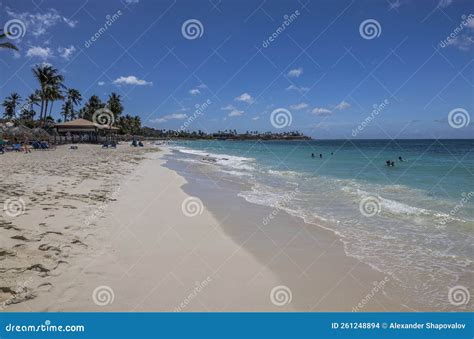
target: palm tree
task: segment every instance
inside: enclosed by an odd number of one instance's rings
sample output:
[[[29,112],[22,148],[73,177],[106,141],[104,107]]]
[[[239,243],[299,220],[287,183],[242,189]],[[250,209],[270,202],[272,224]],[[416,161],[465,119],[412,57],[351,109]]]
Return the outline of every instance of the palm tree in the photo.
[[[68,99],[68,101],[65,101],[62,107],[62,114],[64,118],[64,122],[65,122],[67,121],[67,117],[71,115],[71,103]]]
[[[52,110],[54,102],[58,100],[63,100],[64,98],[60,89],[59,86],[55,85],[48,87],[46,92],[47,94],[47,98],[51,103],[50,107],[49,108],[49,112],[48,117],[52,117]]]
[[[36,114],[36,113],[34,109],[35,104],[37,106],[40,101],[40,99],[37,92],[34,93],[29,95],[25,103],[22,107],[20,117],[20,119],[25,120],[33,120],[33,119]]]
[[[87,120],[92,121],[94,113],[100,108],[104,108],[104,104],[98,96],[94,95],[93,94],[81,109],[79,113],[80,117]]]
[[[21,98],[18,93],[14,92],[8,97],[4,100],[3,104],[2,104],[5,109],[4,116],[5,119],[11,120],[15,118],[16,116],[16,108],[19,104]]]
[[[69,88],[67,92],[67,109],[65,117],[64,117],[66,122],[67,120],[67,115],[69,115],[71,119],[75,119],[74,105],[78,105],[82,102],[82,97],[80,93],[77,89]]]
[[[13,50],[18,51],[18,48],[13,44],[9,42],[1,42],[3,40],[7,38],[7,36],[3,29],[0,29],[0,44],[0,48],[12,49]]]
[[[124,109],[122,104],[120,95],[114,92],[112,92],[109,97],[108,101],[107,102],[107,106],[108,108],[114,115],[115,120],[118,120]]]
[[[38,90],[36,90],[35,93],[29,95],[27,99],[28,105],[29,103],[29,119],[33,119],[36,114],[36,111],[34,110],[34,106],[38,106],[38,104],[41,100],[40,98],[40,94]]]
[[[49,65],[42,64],[44,65],[37,65],[33,68],[33,72],[40,85],[40,93],[41,103],[40,116],[40,120],[45,120],[48,112],[48,104],[51,98],[58,98],[59,95],[56,95],[60,87],[64,87],[63,83],[64,77],[60,74],[58,70]],[[50,89],[55,87],[56,91]]]

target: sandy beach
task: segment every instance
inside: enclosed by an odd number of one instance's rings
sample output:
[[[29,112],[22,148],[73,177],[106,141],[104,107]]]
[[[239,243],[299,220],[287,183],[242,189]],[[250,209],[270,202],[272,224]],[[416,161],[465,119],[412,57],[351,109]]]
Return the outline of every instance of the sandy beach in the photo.
[[[1,165],[5,180],[1,183],[1,201],[10,199],[9,212],[1,215],[2,238],[1,249],[1,301],[4,311],[318,311],[404,311],[409,309],[386,297],[384,291],[391,283],[389,278],[352,258],[345,256],[340,240],[330,232],[310,225],[283,212],[276,213],[270,227],[260,225],[263,216],[273,212],[211,187],[209,191],[193,192],[193,185],[165,165],[163,157],[168,151],[150,147],[138,150],[124,145],[115,150],[104,150],[92,145],[80,145],[79,150],[71,150],[64,146],[52,151],[39,151],[28,154],[12,153],[3,156]]]

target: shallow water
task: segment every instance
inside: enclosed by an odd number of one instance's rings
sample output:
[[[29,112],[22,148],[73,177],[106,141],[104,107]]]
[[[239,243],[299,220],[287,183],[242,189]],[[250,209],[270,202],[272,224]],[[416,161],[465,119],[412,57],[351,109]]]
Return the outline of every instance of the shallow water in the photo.
[[[474,221],[474,140],[401,140],[395,141],[371,140],[365,141],[255,142],[209,141],[176,142],[173,146],[173,158],[185,162],[207,164],[216,174],[245,184],[239,196],[251,203],[268,206],[277,206],[291,214],[303,218],[306,222],[327,228],[339,235],[344,243],[346,253],[391,276],[404,291],[404,301],[444,310],[450,307],[447,295],[449,288],[460,284],[471,290],[474,267],[473,235]],[[395,167],[384,166],[386,159],[395,161]],[[400,155],[405,161],[398,161]]]

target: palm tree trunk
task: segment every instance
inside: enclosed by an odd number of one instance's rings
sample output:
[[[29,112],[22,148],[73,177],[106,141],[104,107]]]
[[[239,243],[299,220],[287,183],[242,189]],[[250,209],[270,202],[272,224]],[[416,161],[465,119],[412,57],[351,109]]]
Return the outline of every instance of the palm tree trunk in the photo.
[[[49,113],[49,117],[51,117],[53,105],[54,104],[54,100],[53,102],[52,100]]]
[[[42,121],[44,122],[46,121],[47,111],[48,113],[48,108],[49,100],[46,99],[45,105],[45,109],[43,115]]]
[[[39,120],[41,121],[42,116],[43,112],[44,104],[44,99],[41,99],[41,104],[40,113]]]

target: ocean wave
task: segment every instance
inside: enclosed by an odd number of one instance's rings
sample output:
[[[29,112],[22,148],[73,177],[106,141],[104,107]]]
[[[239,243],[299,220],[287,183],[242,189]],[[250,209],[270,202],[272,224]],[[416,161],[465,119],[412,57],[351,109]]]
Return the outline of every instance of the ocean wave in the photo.
[[[282,177],[298,178],[303,176],[303,173],[301,173],[294,171],[286,170],[288,171],[274,170],[268,170],[268,173]]]
[[[216,163],[216,164],[237,169],[251,171],[255,170],[255,167],[251,163],[255,161],[255,159],[251,158],[236,156],[225,154],[213,153],[205,151],[180,147],[176,149],[182,153],[194,155],[202,157],[209,161]]]

